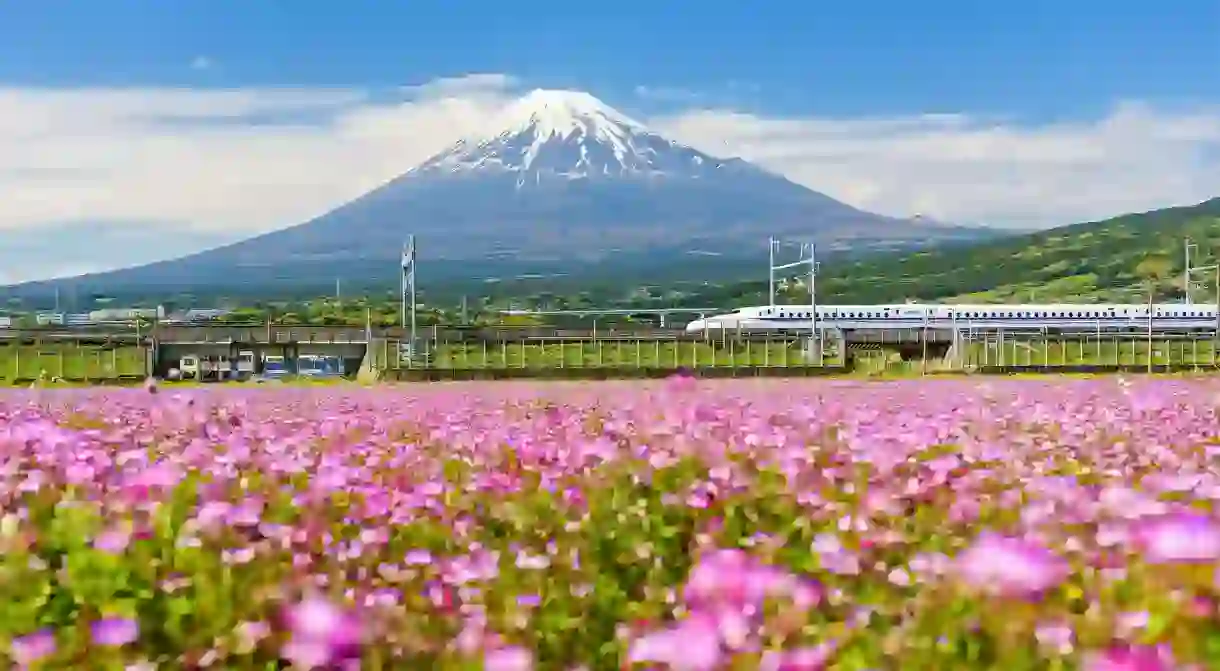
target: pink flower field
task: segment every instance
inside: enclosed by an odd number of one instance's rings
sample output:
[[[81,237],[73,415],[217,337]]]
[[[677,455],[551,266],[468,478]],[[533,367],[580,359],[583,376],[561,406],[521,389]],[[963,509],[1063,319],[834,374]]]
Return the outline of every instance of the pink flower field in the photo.
[[[1160,379],[859,382],[835,381],[700,382],[682,378],[661,383],[527,384],[441,384],[429,386],[0,391],[0,658],[4,668],[115,669],[731,669],[803,670],[814,669],[1202,669],[1220,666],[1220,417],[1220,382]]]

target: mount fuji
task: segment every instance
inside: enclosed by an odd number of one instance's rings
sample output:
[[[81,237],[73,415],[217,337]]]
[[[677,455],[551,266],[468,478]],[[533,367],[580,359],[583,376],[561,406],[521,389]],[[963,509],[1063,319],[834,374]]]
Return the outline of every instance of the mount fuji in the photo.
[[[382,282],[395,281],[399,249],[409,233],[417,236],[421,261],[453,277],[546,271],[578,274],[591,267],[642,266],[691,255],[761,255],[767,235],[798,237],[841,250],[908,248],[994,236],[986,229],[954,227],[925,221],[897,219],[861,211],[737,158],[718,158],[668,139],[584,92],[535,90],[506,107],[485,133],[459,140],[444,151],[380,187],[311,221],[182,258],[66,280],[95,292],[115,293],[153,287],[166,294],[256,287],[261,290],[333,285],[335,277]],[[21,287],[51,289],[55,280]]]

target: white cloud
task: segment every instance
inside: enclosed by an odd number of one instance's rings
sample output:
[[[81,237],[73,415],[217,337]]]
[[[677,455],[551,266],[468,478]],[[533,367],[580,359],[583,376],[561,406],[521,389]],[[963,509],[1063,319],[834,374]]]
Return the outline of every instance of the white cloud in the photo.
[[[712,110],[691,112],[653,120],[654,126],[674,138],[711,151],[747,158],[805,185],[864,209],[901,216],[919,213],[950,221],[1010,226],[1049,226],[1204,200],[1220,193],[1220,108],[1172,112],[1128,102],[1099,119],[1043,124],[1002,122],[963,115],[929,115],[900,118],[854,119],[781,119]]]
[[[366,92],[335,90],[260,90],[86,89],[66,90],[0,89],[0,187],[6,196],[0,202],[0,230],[78,221],[165,222],[162,226],[214,231],[260,231],[300,222],[379,185],[445,147],[458,136],[471,131],[504,103],[503,96],[480,94],[462,97],[424,95],[407,102],[378,102]]]
[[[656,87],[639,85],[633,89],[633,93],[638,97],[648,100],[667,102],[688,103],[701,100],[702,96],[697,92],[675,87]]]
[[[206,70],[211,68],[214,64],[213,60],[206,56],[200,55],[193,58],[190,64],[191,69],[198,70]]]
[[[517,84],[516,78],[504,74],[490,73],[476,73],[463,76],[438,78],[422,84],[404,87],[404,91],[413,95],[428,98],[461,97],[466,96],[480,97],[498,96]]]
[[[162,236],[231,237],[299,223],[383,183],[485,123],[515,92],[516,80],[503,75],[487,74],[438,80],[402,89],[397,100],[363,90],[238,89],[234,90],[0,88],[0,264],[6,277],[27,276],[57,250],[52,241],[41,252],[25,244],[20,256],[5,251],[4,231],[39,231],[49,242],[64,225],[100,222],[136,223]],[[739,155],[858,207],[895,215],[922,213],[946,220],[1011,225],[1048,225],[1200,200],[1220,193],[1220,112],[1213,109],[1176,111],[1126,103],[1100,119],[1036,125],[953,114],[873,119],[779,118],[714,109],[685,111],[650,120],[657,130],[715,155]],[[145,259],[122,258],[126,264],[163,256],[153,241]]]

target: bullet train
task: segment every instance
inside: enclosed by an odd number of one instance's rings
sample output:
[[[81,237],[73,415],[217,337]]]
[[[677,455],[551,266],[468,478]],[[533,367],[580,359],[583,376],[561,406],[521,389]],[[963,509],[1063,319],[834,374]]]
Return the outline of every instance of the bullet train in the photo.
[[[1217,327],[1216,305],[1174,303],[1170,304],[949,304],[821,305],[816,308],[816,325],[821,328],[848,329],[890,329],[913,328],[999,330],[1031,330],[1044,332],[1114,330],[1209,331]],[[688,333],[807,331],[814,327],[813,307],[809,305],[774,305],[741,308],[725,314],[713,315],[690,322],[685,329]]]

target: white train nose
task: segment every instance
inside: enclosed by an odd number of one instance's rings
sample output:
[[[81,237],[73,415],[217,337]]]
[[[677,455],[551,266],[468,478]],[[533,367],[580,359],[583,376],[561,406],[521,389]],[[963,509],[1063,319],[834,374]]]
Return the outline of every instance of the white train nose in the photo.
[[[688,333],[695,333],[702,332],[706,327],[706,323],[704,319],[697,319],[687,324],[684,330]]]

